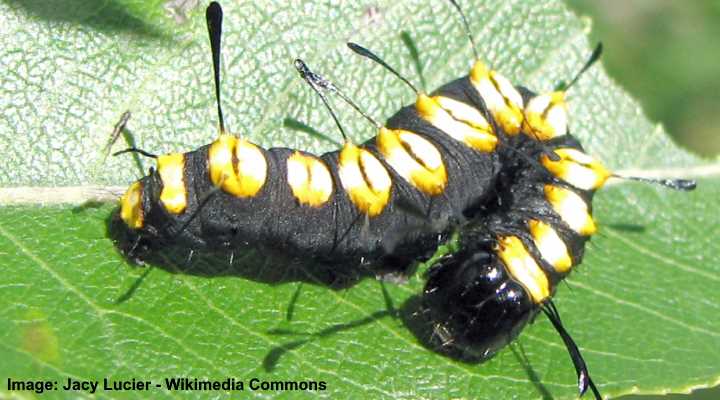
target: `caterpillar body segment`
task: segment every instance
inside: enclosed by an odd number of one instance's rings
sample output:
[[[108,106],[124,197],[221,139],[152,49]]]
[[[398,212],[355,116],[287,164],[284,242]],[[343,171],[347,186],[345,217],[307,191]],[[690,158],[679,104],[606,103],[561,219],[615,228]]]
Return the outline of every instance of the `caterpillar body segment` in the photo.
[[[384,243],[387,233],[417,223],[417,216],[402,207],[410,203],[415,210],[422,210],[428,219],[442,222],[435,225],[439,232],[425,233],[409,232],[399,245],[421,242],[435,243],[426,239],[446,231],[464,218],[473,218],[489,196],[497,196],[496,181],[504,159],[514,159],[516,150],[483,151],[441,129],[425,118],[417,104],[404,107],[388,120],[386,129],[422,143],[425,147],[404,143],[395,145],[403,157],[394,160],[380,140],[380,135],[357,146],[375,166],[358,165],[359,173],[368,188],[374,181],[389,181],[384,200],[367,205],[349,190],[352,179],[342,175],[340,159],[345,148],[317,156],[297,150],[282,148],[264,149],[225,133],[213,143],[183,155],[183,179],[187,207],[181,212],[152,196],[159,191],[162,198],[166,184],[161,173],[144,183],[143,197],[146,205],[155,205],[158,211],[145,210],[145,214],[163,216],[159,220],[149,219],[147,232],[140,240],[146,247],[161,246],[170,241],[185,243],[192,248],[218,250],[249,246],[271,246],[299,258],[310,258],[339,264],[370,263],[384,256],[387,249]],[[447,84],[431,94],[431,98],[450,99],[448,110],[471,108],[486,120],[498,141],[510,147],[509,136],[495,124],[493,114],[483,107],[484,101],[471,84],[468,76]],[[428,162],[422,158],[440,160],[430,167],[443,168],[442,184],[424,186],[413,180],[412,167],[403,169],[403,163],[413,162],[416,169]],[[249,150],[250,156],[238,155],[240,146]],[[459,124],[474,128],[468,121],[455,120]],[[300,160],[312,160],[313,169]],[[173,186],[174,197],[178,197],[176,182]],[[136,255],[144,249],[136,246]],[[430,157],[428,149],[436,154]],[[184,232],[176,232],[181,226]]]
[[[433,219],[452,214],[451,203],[444,201],[431,202],[429,197],[406,181],[388,166],[380,162],[387,169],[392,185],[388,192],[389,198],[381,213],[371,217],[361,214],[343,187],[338,172],[339,152],[331,152],[318,157],[292,149],[274,148],[263,151],[270,172],[263,186],[254,196],[238,197],[220,189],[207,178],[209,146],[205,146],[184,155],[183,179],[185,183],[183,197],[187,205],[184,211],[177,213],[160,199],[165,184],[157,171],[135,183],[124,197],[121,209],[134,211],[121,214],[129,230],[128,242],[139,241],[134,254],[142,259],[142,252],[160,249],[170,244],[182,244],[195,250],[228,250],[249,246],[271,246],[299,258],[310,257],[321,261],[330,260],[338,264],[360,262],[363,257],[367,261],[380,256],[385,235],[416,222],[417,217],[397,205],[399,197],[403,203],[420,204],[422,209],[430,208]],[[326,167],[329,180],[323,180],[323,184],[330,184],[330,197],[312,204],[302,202],[289,183],[288,177],[292,175],[288,166],[297,168],[297,163],[287,162],[299,155],[312,158]],[[364,147],[379,159],[379,153],[372,145]]]

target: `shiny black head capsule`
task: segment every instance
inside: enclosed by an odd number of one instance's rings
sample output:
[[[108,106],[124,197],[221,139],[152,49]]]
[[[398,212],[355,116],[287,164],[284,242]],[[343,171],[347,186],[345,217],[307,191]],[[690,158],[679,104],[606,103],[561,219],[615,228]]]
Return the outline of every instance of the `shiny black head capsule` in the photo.
[[[538,311],[527,291],[517,282],[510,278],[504,266],[490,253],[482,252],[461,252],[449,256],[429,272],[429,278],[424,290],[423,305],[433,324],[436,339],[445,350],[459,354],[462,358],[477,360],[487,359],[517,336],[526,324]]]

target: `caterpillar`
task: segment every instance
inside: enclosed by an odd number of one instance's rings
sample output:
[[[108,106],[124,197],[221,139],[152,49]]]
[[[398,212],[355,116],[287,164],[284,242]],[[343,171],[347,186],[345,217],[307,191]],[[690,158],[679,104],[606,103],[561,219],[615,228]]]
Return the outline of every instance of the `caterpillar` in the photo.
[[[429,269],[422,297],[422,311],[433,328],[439,350],[471,359],[485,360],[514,339],[541,310],[547,316],[565,344],[578,375],[578,388],[581,395],[590,389],[598,400],[601,396],[574,341],[564,327],[552,299],[558,283],[582,262],[585,243],[597,231],[592,215],[592,195],[611,177],[644,180],[681,190],[693,190],[695,182],[683,180],[653,180],[615,175],[585,151],[579,141],[569,133],[565,94],[602,53],[599,45],[574,78],[560,90],[539,94],[512,83],[479,59],[468,23],[458,3],[450,0],[460,15],[476,56],[470,72],[428,94],[421,92],[378,56],[357,44],[348,44],[352,51],[376,62],[408,84],[417,95],[416,103],[404,107],[380,125],[331,82],[312,71],[302,59],[294,64],[301,76],[322,99],[345,140],[341,149],[317,156],[292,148],[264,148],[226,132],[221,105],[220,54],[223,9],[214,1],[207,7],[206,16],[212,53],[215,90],[220,134],[214,142],[189,152],[158,155],[133,147],[114,154],[134,152],[157,159],[157,167],[129,187],[121,199],[115,223],[124,232],[119,243],[128,258],[139,260],[170,246],[181,246],[193,251],[233,250],[258,247],[352,273],[360,268],[405,271],[410,263],[426,259],[451,233],[457,233],[457,250],[441,258]],[[377,127],[377,135],[359,145],[349,140],[324,94],[337,94]]]

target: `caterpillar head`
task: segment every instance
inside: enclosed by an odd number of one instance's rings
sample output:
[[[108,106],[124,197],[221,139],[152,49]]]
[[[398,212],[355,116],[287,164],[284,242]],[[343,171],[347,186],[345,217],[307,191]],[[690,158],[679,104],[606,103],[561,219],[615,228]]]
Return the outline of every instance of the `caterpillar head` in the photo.
[[[537,311],[530,296],[520,284],[509,277],[506,270],[492,253],[481,251],[464,251],[448,256],[429,272],[429,278],[424,289],[423,306],[433,323],[435,336],[443,350],[469,360],[482,360],[492,357],[497,351],[515,338]]]

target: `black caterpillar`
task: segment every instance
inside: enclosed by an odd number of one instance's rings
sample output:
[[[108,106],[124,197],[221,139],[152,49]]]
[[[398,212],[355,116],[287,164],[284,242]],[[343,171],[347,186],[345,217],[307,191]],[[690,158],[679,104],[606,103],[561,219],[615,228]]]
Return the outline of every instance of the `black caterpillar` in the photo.
[[[360,267],[404,272],[413,261],[425,260],[450,233],[458,232],[459,251],[446,255],[429,270],[422,305],[443,351],[458,352],[467,358],[485,359],[510,342],[541,309],[546,314],[563,339],[577,371],[580,394],[591,388],[596,398],[601,399],[577,347],[565,330],[551,298],[557,285],[582,260],[584,245],[596,229],[591,213],[592,194],[613,174],[590,156],[567,130],[567,112],[563,94],[600,57],[600,45],[574,79],[561,90],[540,95],[510,82],[478,60],[468,75],[451,82],[426,96],[377,56],[356,44],[348,44],[352,50],[379,63],[408,84],[418,94],[416,104],[404,107],[381,125],[371,119],[330,82],[311,71],[302,60],[295,60],[299,73],[321,97],[345,138],[344,148],[317,157],[299,150],[280,148],[265,149],[226,133],[220,103],[219,65],[222,10],[214,1],[206,13],[212,52],[220,131],[219,139],[194,151],[157,156],[136,148],[124,149],[157,158],[157,169],[132,184],[120,201],[119,220],[125,234],[120,243],[128,257],[138,260],[169,246],[181,245],[193,251],[263,248],[351,272]],[[379,135],[358,146],[349,141],[323,93],[330,91],[339,95],[377,126]],[[652,181],[675,189],[692,190],[694,181]],[[459,11],[471,41],[469,26],[457,3],[450,1]]]

